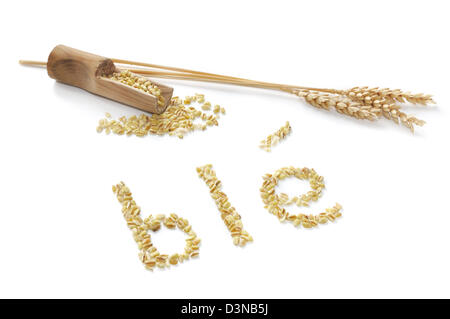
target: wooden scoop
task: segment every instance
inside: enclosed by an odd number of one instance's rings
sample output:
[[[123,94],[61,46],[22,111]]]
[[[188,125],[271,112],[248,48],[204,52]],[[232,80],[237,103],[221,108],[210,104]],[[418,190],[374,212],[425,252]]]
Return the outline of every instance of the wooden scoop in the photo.
[[[48,58],[47,67],[47,71],[49,76],[57,81],[84,89],[90,92],[137,108],[152,113],[160,114],[164,112],[169,104],[173,93],[173,88],[157,83],[149,79],[146,79],[159,88],[164,99],[163,105],[158,105],[158,98],[150,93],[138,89],[123,83],[107,78],[115,72],[120,72],[123,70],[116,67],[111,59],[78,50],[62,45],[58,45],[53,49]],[[141,78],[142,75],[132,74]]]

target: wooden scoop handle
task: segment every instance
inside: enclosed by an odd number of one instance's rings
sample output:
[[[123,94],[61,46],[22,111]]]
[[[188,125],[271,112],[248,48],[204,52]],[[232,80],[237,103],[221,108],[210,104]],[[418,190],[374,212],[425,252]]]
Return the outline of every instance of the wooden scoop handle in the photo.
[[[48,75],[55,80],[91,91],[95,88],[95,78],[97,77],[111,75],[116,69],[114,63],[110,59],[75,49],[62,45],[57,45],[51,52],[48,58],[47,67]]]
[[[116,67],[111,59],[85,52],[62,45],[57,45],[51,52],[48,58],[47,67],[48,75],[55,80],[84,89],[90,92],[140,109],[151,113],[155,113],[159,114],[165,111],[172,97],[173,89],[169,87],[159,84],[153,81],[161,90],[162,94],[165,98],[165,105],[158,105],[156,97],[116,81],[105,78],[115,72],[120,72],[120,69]]]

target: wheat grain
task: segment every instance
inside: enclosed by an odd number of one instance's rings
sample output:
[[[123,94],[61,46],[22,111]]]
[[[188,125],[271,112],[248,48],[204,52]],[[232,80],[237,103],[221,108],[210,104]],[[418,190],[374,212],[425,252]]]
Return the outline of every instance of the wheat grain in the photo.
[[[272,134],[270,135],[265,139],[260,142],[260,148],[264,149],[265,151],[269,152],[271,151],[271,147],[275,145],[280,141],[286,138],[286,137],[291,131],[291,127],[288,121],[287,121],[285,125],[283,126],[278,130]]]
[[[198,256],[200,240],[193,231],[187,220],[179,217],[175,214],[170,214],[167,218],[164,214],[159,214],[154,217],[151,215],[144,219],[140,217],[141,209],[136,204],[128,187],[122,182],[112,187],[112,189],[122,206],[122,212],[128,226],[131,231],[140,251],[138,256],[147,269],[153,270],[155,266],[162,268],[168,267],[170,265],[174,265],[189,258]],[[189,250],[190,254],[174,254],[170,256],[164,254],[160,254],[156,247],[152,244],[150,235],[148,231],[157,231],[161,228],[161,224],[165,226],[169,229],[173,229],[178,228],[188,235],[186,242],[185,251]]]
[[[334,207],[326,209],[325,212],[315,215],[308,215],[302,214],[294,215],[289,213],[281,206],[287,206],[293,204],[299,206],[308,206],[310,201],[317,201],[320,197],[325,186],[323,182],[323,177],[317,174],[314,169],[304,168],[284,167],[271,174],[267,174],[262,177],[264,181],[260,189],[261,197],[266,209],[271,213],[278,217],[279,221],[289,221],[295,226],[301,225],[305,228],[309,228],[316,227],[320,224],[324,224],[341,216],[341,205],[337,204]],[[275,189],[279,181],[292,176],[302,180],[309,180],[312,190],[303,195],[297,196],[290,200],[287,194],[281,193],[280,195],[276,194]]]
[[[157,104],[160,106],[164,106],[165,102],[165,98],[161,95],[161,91],[157,85],[152,82],[147,78],[133,74],[128,70],[123,70],[120,72],[116,72],[106,77],[110,79],[132,87],[155,96],[158,100]]]
[[[338,112],[358,119],[364,119],[373,121],[382,116],[396,123],[400,123],[414,132],[414,125],[423,126],[426,122],[417,118],[400,111],[401,107],[398,103],[408,102],[425,106],[431,104],[435,103],[430,95],[418,94],[414,94],[400,90],[396,90],[364,87],[355,87],[348,90],[331,90],[327,93],[296,89],[284,90],[304,98],[306,102],[318,108],[329,110],[333,108]]]
[[[291,92],[303,98],[304,98],[307,103],[313,106],[321,109],[330,110],[334,108],[337,112],[349,116],[359,119],[363,119],[373,121],[377,118],[377,114],[372,111],[369,107],[365,107],[359,102],[352,101],[351,99],[344,96],[332,95],[328,93],[324,93],[305,90],[295,90]]]
[[[367,87],[355,87],[351,89],[342,91],[336,91],[340,94],[348,96],[353,99],[368,102],[376,100],[384,100],[388,103],[397,103],[395,102],[404,103],[407,101],[413,104],[417,104],[426,106],[427,105],[435,103],[431,95],[426,95],[422,93],[416,94],[409,92],[404,92],[399,89],[394,90],[387,88],[371,88]]]
[[[164,113],[148,115],[143,113],[138,116],[134,115],[129,117],[122,116],[117,121],[108,117],[100,120],[96,131],[100,133],[104,130],[107,134],[111,132],[118,135],[134,135],[140,137],[152,134],[161,135],[166,134],[183,138],[186,133],[198,130],[205,130],[209,126],[218,126],[218,114],[208,114],[201,111],[192,106],[186,107],[186,101],[198,103],[204,99],[204,95],[197,94],[193,97],[189,96],[183,100],[178,97],[173,97],[168,108]]]
[[[222,185],[221,181],[217,178],[211,164],[209,164],[197,168],[197,172],[200,178],[202,178],[210,189],[210,195],[214,200],[224,222],[230,232],[233,239],[233,243],[236,245],[245,246],[247,242],[252,242],[253,240],[252,236],[250,236],[248,232],[244,230],[240,215],[237,212],[235,208],[231,206],[227,196],[221,189]]]

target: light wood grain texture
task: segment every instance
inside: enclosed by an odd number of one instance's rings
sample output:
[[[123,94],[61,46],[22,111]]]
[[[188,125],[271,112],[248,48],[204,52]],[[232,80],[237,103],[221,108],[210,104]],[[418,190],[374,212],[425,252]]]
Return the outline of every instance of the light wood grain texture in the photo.
[[[81,88],[93,93],[137,108],[152,113],[160,114],[164,112],[170,102],[173,92],[173,88],[161,84],[148,79],[160,88],[161,94],[165,99],[164,105],[159,106],[157,97],[122,83],[106,78],[114,72],[119,72],[122,70],[116,67],[112,60],[104,57],[92,54],[61,45],[57,45],[52,51],[49,56],[47,64],[47,72],[50,77],[60,82]]]

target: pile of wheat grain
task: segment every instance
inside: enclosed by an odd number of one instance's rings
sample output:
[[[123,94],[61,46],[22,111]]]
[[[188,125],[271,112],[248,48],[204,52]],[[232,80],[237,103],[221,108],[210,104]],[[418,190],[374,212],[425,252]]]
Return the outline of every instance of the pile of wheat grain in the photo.
[[[97,132],[105,131],[107,134],[112,133],[120,135],[135,135],[141,137],[152,134],[161,135],[166,134],[182,138],[189,132],[197,130],[205,130],[211,126],[217,126],[220,115],[225,114],[225,109],[216,104],[211,111],[211,102],[205,101],[204,94],[196,94],[193,96],[188,96],[183,99],[176,97],[172,98],[170,104],[165,112],[161,114],[149,114],[143,113],[138,116],[134,115],[129,117],[122,116],[118,120],[112,119],[110,114],[106,113],[106,118],[100,120],[97,128]],[[196,108],[191,104],[197,103],[203,111]]]

